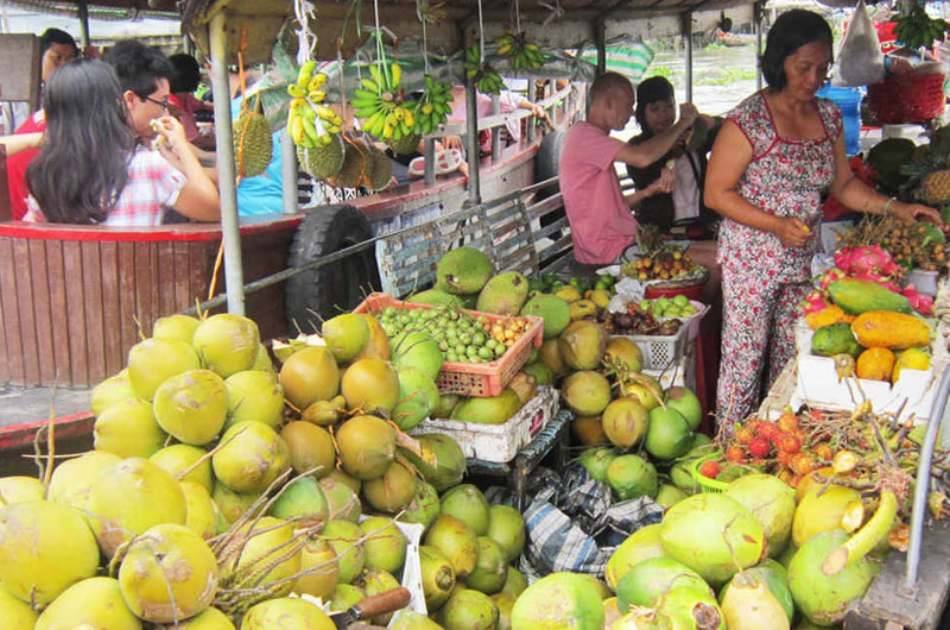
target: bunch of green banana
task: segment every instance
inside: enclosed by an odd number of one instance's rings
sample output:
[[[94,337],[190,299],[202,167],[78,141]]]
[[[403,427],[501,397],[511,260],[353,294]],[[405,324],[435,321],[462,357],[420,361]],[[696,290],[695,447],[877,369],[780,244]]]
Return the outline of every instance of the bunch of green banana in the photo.
[[[466,72],[466,76],[474,82],[477,90],[485,94],[499,94],[505,86],[501,76],[488,64],[482,61],[480,49],[478,45],[473,45],[466,50],[466,59],[465,64]]]
[[[909,48],[930,47],[934,41],[943,41],[950,25],[944,19],[932,19],[926,12],[923,6],[916,4],[909,14],[898,16],[895,20],[897,24],[895,32],[900,42]]]
[[[524,69],[533,70],[541,68],[544,62],[544,55],[537,44],[528,41],[525,32],[509,33],[502,34],[496,41],[498,54],[509,58],[513,69],[517,70]]]
[[[324,73],[313,73],[317,63],[310,60],[301,66],[296,83],[290,84],[287,89],[291,99],[287,124],[292,140],[297,147],[312,148],[329,145],[333,135],[340,133],[343,122],[342,117],[329,107],[323,104],[326,98],[325,86],[328,78]]]
[[[451,111],[453,98],[451,85],[437,80],[430,75],[425,75],[425,88],[421,97],[416,103],[414,110],[415,116],[415,125],[414,132],[421,135],[432,133],[447,119]]]
[[[380,64],[374,64],[369,67],[370,78],[363,78],[361,82],[362,87],[355,89],[352,101],[356,115],[360,120],[364,131],[380,139],[388,141],[397,141],[412,134],[416,121],[414,112],[415,102],[407,98],[400,86],[401,82],[402,70],[398,63],[392,63],[388,70]]]

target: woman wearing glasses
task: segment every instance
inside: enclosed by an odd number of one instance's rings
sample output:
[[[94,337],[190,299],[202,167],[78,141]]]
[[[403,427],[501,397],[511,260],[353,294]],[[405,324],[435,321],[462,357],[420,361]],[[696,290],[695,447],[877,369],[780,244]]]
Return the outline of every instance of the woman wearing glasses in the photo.
[[[47,127],[43,149],[27,170],[27,183],[30,191],[29,210],[24,220],[119,226],[159,226],[167,210],[173,208],[186,217],[200,221],[218,221],[220,213],[218,191],[190,149],[181,124],[172,117],[150,115],[148,124],[159,137],[158,150],[150,148],[137,131],[132,109],[112,67],[102,62],[84,59],[70,63],[60,69],[48,84],[45,104]],[[158,108],[162,103],[151,103],[151,96],[139,100]]]

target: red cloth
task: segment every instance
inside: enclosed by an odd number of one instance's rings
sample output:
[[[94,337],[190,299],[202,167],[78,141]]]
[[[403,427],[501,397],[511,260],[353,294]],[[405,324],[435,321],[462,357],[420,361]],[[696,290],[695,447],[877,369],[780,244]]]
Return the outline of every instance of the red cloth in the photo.
[[[169,94],[168,101],[171,113],[179,120],[184,128],[189,143],[199,136],[199,132],[196,121],[195,113],[207,109],[206,104],[188,93],[175,93]]]
[[[26,181],[26,172],[29,165],[39,153],[39,149],[28,149],[7,158],[7,167],[8,189],[12,216],[12,220],[21,220],[27,211],[27,199],[29,192]],[[42,109],[30,116],[16,131],[16,135],[36,132],[45,132],[46,128],[45,114]]]

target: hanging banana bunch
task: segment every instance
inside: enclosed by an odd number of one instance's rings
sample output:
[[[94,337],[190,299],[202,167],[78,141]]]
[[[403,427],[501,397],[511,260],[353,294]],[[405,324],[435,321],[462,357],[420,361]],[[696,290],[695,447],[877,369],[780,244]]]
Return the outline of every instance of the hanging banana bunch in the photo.
[[[401,85],[402,67],[395,62],[387,67],[381,63],[375,63],[369,66],[370,78],[362,78],[360,87],[354,91],[352,102],[357,116],[364,131],[384,141],[397,141],[412,134],[416,121],[414,112],[415,104],[411,99],[407,99]]]
[[[513,69],[518,70],[524,69],[529,70],[535,70],[541,68],[544,63],[544,55],[537,43],[528,42],[526,32],[520,31],[515,33],[507,32],[499,37],[496,41],[498,54],[508,58]]]
[[[446,121],[451,112],[453,98],[451,85],[440,81],[427,74],[425,78],[425,87],[422,95],[416,104],[415,111],[415,133],[421,135],[430,134]]]
[[[501,76],[486,62],[482,60],[480,49],[477,44],[470,47],[466,50],[466,59],[465,64],[466,76],[473,81],[477,89],[484,94],[499,94],[505,86]]]
[[[292,140],[297,147],[309,149],[328,146],[341,131],[343,121],[340,115],[323,103],[326,98],[325,86],[328,79],[325,73],[314,73],[316,61],[308,61],[301,65],[296,83],[290,84],[287,89],[291,99],[288,120],[288,127]]]

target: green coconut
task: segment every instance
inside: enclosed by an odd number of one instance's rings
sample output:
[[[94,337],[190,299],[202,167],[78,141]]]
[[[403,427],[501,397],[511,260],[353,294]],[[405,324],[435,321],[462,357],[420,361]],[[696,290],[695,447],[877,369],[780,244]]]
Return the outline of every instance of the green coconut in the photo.
[[[0,477],[0,507],[12,504],[31,501],[40,501],[44,499],[45,489],[39,480],[31,477],[22,476]]]
[[[791,536],[792,524],[796,508],[795,490],[773,475],[761,474],[750,474],[731,482],[725,492],[727,496],[737,501],[752,513],[764,527],[768,543],[768,555],[773,558],[778,557],[784,550]]]
[[[418,330],[411,330],[396,337],[392,345],[393,355],[392,364],[400,372],[404,369],[413,369],[423,374],[433,381],[437,378],[443,362],[443,355],[439,348],[438,344],[433,337],[426,332]]]
[[[658,459],[667,460],[678,458],[686,454],[692,446],[693,434],[688,421],[680,412],[672,408],[656,407],[649,412],[650,420],[644,443],[647,451],[650,455]]]
[[[400,388],[399,401],[393,410],[391,416],[393,421],[404,431],[409,431],[417,426],[424,420],[432,415],[440,401],[439,391],[434,380],[415,368],[399,368],[398,373]]]
[[[490,519],[490,507],[482,492],[472,484],[462,484],[451,489],[444,493],[441,500],[441,513],[453,516],[461,521],[466,525],[478,536],[484,536],[488,531]]]
[[[608,467],[606,476],[608,484],[621,501],[638,498],[644,496],[652,498],[656,496],[658,488],[658,479],[656,471],[653,465],[645,459],[637,455],[626,454],[614,458]]]
[[[282,387],[287,401],[299,410],[303,410],[318,401],[327,401],[338,395],[340,386],[340,372],[333,354],[326,347],[306,347],[292,355],[284,361],[279,374],[279,382]]]
[[[349,485],[336,476],[332,474],[319,480],[319,484],[327,501],[330,519],[345,520],[356,523],[361,513],[361,504],[356,491]]]
[[[303,599],[279,598],[264,601],[250,608],[244,616],[241,625],[242,630],[272,630],[279,628],[290,630],[335,630],[335,624],[320,607]]]
[[[545,294],[539,294],[530,298],[521,309],[521,315],[540,316],[544,321],[544,339],[556,339],[570,323],[570,306],[566,301],[557,296]]]
[[[616,586],[618,608],[624,614],[633,606],[654,607],[662,596],[673,588],[688,584],[710,590],[699,574],[688,567],[670,558],[660,556],[645,560],[630,568]]]
[[[391,364],[381,359],[373,358],[362,358],[353,362],[344,372],[341,381],[341,391],[346,400],[348,408],[369,413],[380,413],[388,416],[399,401],[400,385],[398,375]]]
[[[338,569],[336,552],[326,541],[316,536],[307,537],[301,550],[301,573],[294,586],[293,591],[300,594],[305,594],[320,598],[325,601],[331,597],[338,584]]]
[[[288,446],[291,467],[299,474],[307,473],[317,479],[327,476],[334,470],[336,459],[336,453],[332,437],[328,431],[322,427],[303,421],[294,421],[285,425],[281,431],[280,436]]]
[[[118,580],[110,577],[91,577],[75,584],[65,591],[43,611],[36,623],[35,630],[59,630],[67,628],[99,628],[111,630],[141,630],[143,624],[129,608],[123,598]],[[6,619],[4,619],[4,628],[8,628]]]
[[[422,475],[424,479],[438,491],[442,492],[460,483],[466,471],[466,460],[461,448],[455,440],[446,434],[428,434],[419,437],[418,441],[422,457],[407,449],[400,449],[401,453],[408,458]]]
[[[512,628],[571,628],[577,630],[604,630],[604,613],[601,594],[596,585],[582,575],[564,572],[557,572],[544,577],[533,583],[518,597],[511,614]]]
[[[329,518],[329,507],[325,496],[317,481],[311,477],[300,477],[289,484],[284,488],[278,498],[274,501],[269,509],[269,514],[283,520],[293,520],[300,527],[311,527],[326,522]]]
[[[216,478],[237,493],[259,493],[264,491],[281,475],[290,468],[289,448],[282,438],[267,425],[257,422],[245,422],[234,425],[223,434],[221,444],[212,457],[212,465]]]
[[[477,535],[462,521],[448,514],[441,514],[430,527],[424,536],[424,544],[434,547],[443,553],[452,565],[457,578],[465,578],[474,570],[477,562],[478,550]]]
[[[252,506],[259,496],[257,493],[237,493],[230,489],[225,485],[219,481],[215,481],[212,496],[213,500],[226,524],[230,524],[235,522]]]
[[[100,556],[96,541],[83,516],[75,509],[66,505],[45,501],[15,503],[0,508],[0,582],[11,595],[38,608],[46,607],[71,585],[96,574]]]
[[[145,339],[134,346],[129,350],[127,372],[129,381],[137,397],[150,402],[156,391],[165,380],[189,370],[197,369],[201,367],[199,358],[192,346],[184,342],[175,340]]]
[[[685,492],[674,485],[665,483],[660,485],[655,500],[658,504],[666,510],[671,507],[688,496]]]
[[[528,586],[527,578],[519,570],[510,565],[507,569],[506,581],[502,588],[502,592],[509,593],[516,597],[526,590]]]
[[[198,446],[208,444],[216,438],[224,425],[228,410],[228,394],[224,381],[215,373],[209,370],[191,370],[167,379],[157,390],[154,397],[154,411],[156,419],[161,428],[181,442]]]
[[[205,487],[209,493],[213,491],[214,485],[212,473],[211,461],[204,449],[186,444],[175,444],[157,451],[148,459],[173,476],[183,481],[190,481],[195,482]],[[186,475],[180,476],[187,471]]]
[[[359,314],[347,313],[332,318],[324,322],[322,329],[323,338],[331,352],[339,363],[346,363],[355,358],[364,348],[368,342],[370,333],[368,324]]]
[[[423,544],[419,548],[419,556],[422,584],[427,610],[434,611],[442,607],[451,595],[456,585],[456,578],[454,569],[446,556],[437,548]]]
[[[343,612],[348,610],[355,606],[366,597],[364,592],[359,588],[353,585],[340,583],[337,587],[330,600],[330,610],[333,612]]]
[[[396,524],[390,517],[372,516],[367,518],[359,525],[366,538],[363,544],[365,555],[365,567],[372,569],[379,569],[395,575],[402,569],[406,558],[408,542],[405,536]]]
[[[564,379],[561,389],[562,395],[568,407],[579,416],[596,416],[602,413],[611,401],[611,389],[609,381],[600,372],[590,371],[578,371]]]
[[[89,496],[93,485],[101,472],[121,462],[121,458],[114,454],[105,452],[93,451],[74,459],[69,459],[58,464],[52,474],[48,491],[48,497],[51,502],[60,503],[74,507],[84,514],[89,512]]]
[[[400,459],[396,459],[391,463],[382,477],[365,481],[363,485],[363,495],[367,502],[373,509],[390,514],[394,514],[405,508],[411,501],[415,495],[417,479],[417,473],[409,464]]]
[[[521,555],[526,539],[524,518],[518,510],[506,505],[492,505],[489,512],[489,525],[486,535],[497,543],[504,553],[506,562],[512,563]]]
[[[322,539],[330,545],[336,554],[338,567],[338,584],[349,584],[358,576],[365,566],[365,551],[362,544],[363,532],[358,525],[348,521],[338,520],[330,520],[321,533]]]
[[[168,623],[197,615],[211,605],[218,588],[218,566],[214,553],[201,537],[191,530],[181,525],[163,524],[152,528],[134,539],[127,549],[118,572],[119,585],[126,605],[140,618],[154,623]]]
[[[283,389],[273,371],[250,370],[232,374],[225,381],[228,403],[228,425],[246,421],[257,421],[268,425],[276,430],[283,419],[284,400]]]
[[[93,388],[91,396],[91,404],[90,408],[94,416],[97,416],[108,407],[116,403],[129,399],[135,398],[136,394],[133,389],[126,370],[124,370],[119,373],[106,379]]]
[[[339,458],[345,471],[349,474],[361,480],[370,480],[382,476],[390,466],[395,455],[396,435],[392,427],[383,420],[374,416],[360,415],[352,418],[343,424],[336,432],[336,440],[338,447]]]
[[[505,553],[495,541],[485,536],[481,536],[477,538],[478,548],[478,555],[475,568],[466,578],[467,587],[477,590],[488,595],[494,594],[501,591],[507,577],[507,565]]]
[[[233,538],[220,555],[229,559],[227,566],[229,570],[235,554],[240,553],[234,573],[239,577],[249,573],[256,576],[255,583],[262,588],[269,588],[273,597],[282,597],[290,593],[294,582],[286,579],[298,573],[301,565],[301,553],[287,553],[293,549],[290,543],[294,536],[293,524],[270,516],[265,516],[257,520],[253,520],[240,528],[239,535]],[[263,567],[271,567],[266,574],[260,575]]]
[[[15,597],[0,585],[0,619],[3,619],[5,630],[33,630],[39,615],[34,611],[28,603]]]
[[[416,492],[413,498],[397,519],[402,522],[421,524],[424,528],[428,528],[441,512],[441,506],[437,491],[431,484],[420,480],[416,485]]]
[[[221,516],[208,490],[201,484],[190,481],[182,481],[180,483],[185,500],[186,508],[186,517],[185,526],[203,538],[208,539],[215,535],[218,522]]]
[[[607,447],[597,447],[584,450],[579,457],[578,460],[588,473],[592,479],[602,483],[606,483],[607,477],[607,471],[612,461],[617,457],[617,453],[614,449]]]
[[[358,578],[356,583],[365,593],[367,598],[379,595],[400,587],[400,582],[392,575],[388,572],[380,569],[374,569],[366,568]],[[392,612],[374,616],[370,618],[370,622],[375,625],[382,626],[387,626],[392,617]]]
[[[657,613],[668,618],[674,628],[683,628],[699,630],[726,630],[725,618],[711,590],[705,585],[686,584],[675,587],[661,597],[656,608]]]
[[[258,347],[258,351],[256,355],[254,363],[251,368],[252,370],[269,372],[274,373],[274,366],[267,348],[261,343]]]
[[[203,612],[196,616],[186,621],[178,623],[180,630],[236,630],[233,622],[222,612],[216,608],[208,608]]]
[[[168,523],[184,525],[187,516],[184,494],[178,481],[156,464],[142,458],[129,458],[102,472],[93,486],[89,496],[90,524],[104,553],[111,558],[119,546],[156,525]]]
[[[494,630],[497,625],[499,613],[495,603],[485,594],[475,590],[463,588],[455,592],[440,610],[439,617],[445,630]]]
[[[650,423],[648,410],[641,403],[637,397],[620,397],[610,402],[602,412],[601,421],[604,433],[612,444],[623,449],[628,449],[637,445],[647,432]]]
[[[154,322],[152,332],[152,338],[164,340],[174,340],[192,344],[194,338],[194,334],[201,322],[198,318],[180,314],[174,314],[169,316],[159,318]]]
[[[238,372],[251,369],[256,359],[260,340],[259,330],[255,322],[243,316],[226,313],[211,316],[203,321],[194,332],[193,347],[206,366],[224,379]]]
[[[391,627],[390,625],[391,630],[443,630],[440,625],[425,615],[408,609],[403,609],[395,614]]]
[[[759,565],[745,570],[741,574],[765,585],[784,611],[789,623],[793,622],[795,609],[794,602],[789,588],[786,568],[774,560],[769,559]],[[720,603],[724,602],[726,595],[736,578],[735,577],[722,588],[719,595]]]
[[[660,538],[661,524],[646,525],[637,530],[615,549],[609,560],[605,569],[605,579],[609,587],[615,591],[620,581],[633,567],[642,562],[649,559],[663,556],[663,550]]]
[[[777,630],[790,630],[791,616],[769,588],[765,579],[760,576],[751,575],[746,570],[737,574],[729,584],[719,599],[725,622],[730,630],[757,630],[761,628],[773,628]]]

